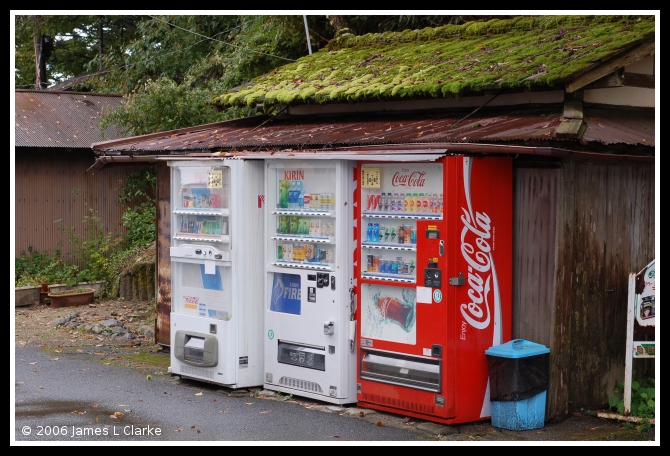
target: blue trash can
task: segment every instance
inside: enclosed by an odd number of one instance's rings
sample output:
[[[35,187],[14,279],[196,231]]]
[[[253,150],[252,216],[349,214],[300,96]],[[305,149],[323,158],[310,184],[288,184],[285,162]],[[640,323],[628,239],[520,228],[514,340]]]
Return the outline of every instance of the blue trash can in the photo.
[[[493,427],[515,430],[526,430],[544,427],[544,422],[549,374],[549,350],[546,346],[522,339],[517,339],[500,345],[491,347],[485,351],[487,358],[490,384],[491,418]]]

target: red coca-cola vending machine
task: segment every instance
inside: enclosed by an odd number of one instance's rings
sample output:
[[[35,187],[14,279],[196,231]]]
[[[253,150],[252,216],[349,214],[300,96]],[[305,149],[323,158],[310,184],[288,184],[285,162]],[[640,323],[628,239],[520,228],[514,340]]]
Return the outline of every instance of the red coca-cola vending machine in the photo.
[[[512,250],[512,160],[506,157],[439,156],[426,162],[358,162],[359,179],[357,217],[358,261],[356,275],[358,280],[357,333],[357,402],[359,406],[447,424],[453,424],[490,419],[489,380],[485,349],[511,340]]]

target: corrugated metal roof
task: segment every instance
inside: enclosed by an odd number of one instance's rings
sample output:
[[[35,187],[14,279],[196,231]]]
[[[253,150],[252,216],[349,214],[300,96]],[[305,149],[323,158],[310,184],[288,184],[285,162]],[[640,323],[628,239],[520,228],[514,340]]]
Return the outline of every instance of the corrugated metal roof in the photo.
[[[219,151],[303,149],[330,150],[361,146],[446,143],[503,143],[518,144],[524,141],[546,141],[548,146],[556,139],[555,130],[562,120],[562,106],[532,110],[506,109],[486,112],[480,111],[471,115],[461,112],[347,115],[332,117],[307,116],[277,117],[260,116],[233,121],[211,124],[93,144],[95,153],[169,154],[177,152],[215,152]],[[584,119],[588,128],[579,143],[621,144],[654,146],[654,113],[634,111],[620,111],[605,109],[584,109]]]
[[[85,148],[90,149],[92,144],[107,139],[114,139],[123,137],[118,128],[112,127],[106,129],[103,137],[100,130],[99,123],[103,110],[116,108],[125,101],[121,95],[107,95],[78,92],[64,92],[15,90],[15,147],[42,147]]]

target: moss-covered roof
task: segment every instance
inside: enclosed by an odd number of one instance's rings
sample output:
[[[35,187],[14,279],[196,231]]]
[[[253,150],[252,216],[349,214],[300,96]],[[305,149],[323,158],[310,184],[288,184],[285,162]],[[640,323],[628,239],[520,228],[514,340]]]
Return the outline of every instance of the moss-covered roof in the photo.
[[[370,34],[358,36],[342,32],[323,49],[255,79],[248,84],[214,98],[214,103],[223,106],[250,106],[262,102],[266,105],[391,100],[458,97],[491,89],[546,89],[567,83],[603,62],[641,43],[654,40],[655,16],[617,16],[591,15],[587,16],[523,16],[506,20],[492,20],[393,33]]]

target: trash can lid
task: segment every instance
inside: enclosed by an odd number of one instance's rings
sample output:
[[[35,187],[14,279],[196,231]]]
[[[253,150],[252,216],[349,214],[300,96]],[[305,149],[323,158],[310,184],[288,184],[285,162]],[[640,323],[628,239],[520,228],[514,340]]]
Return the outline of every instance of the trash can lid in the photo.
[[[495,356],[507,358],[519,358],[544,354],[551,352],[546,346],[523,339],[516,339],[503,344],[491,347],[485,351],[485,354]]]

